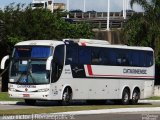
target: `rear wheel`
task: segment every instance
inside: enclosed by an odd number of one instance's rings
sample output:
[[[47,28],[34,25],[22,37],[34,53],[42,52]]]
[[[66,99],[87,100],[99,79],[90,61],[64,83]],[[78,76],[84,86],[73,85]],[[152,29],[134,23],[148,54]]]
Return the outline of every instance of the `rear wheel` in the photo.
[[[28,105],[35,105],[36,101],[37,100],[25,99],[25,103]]]
[[[140,97],[140,93],[136,88],[133,92],[132,97],[131,104],[135,105],[136,104],[137,104]]]
[[[130,94],[128,89],[124,89],[122,96],[122,97],[121,101],[123,105],[125,105],[129,104]]]

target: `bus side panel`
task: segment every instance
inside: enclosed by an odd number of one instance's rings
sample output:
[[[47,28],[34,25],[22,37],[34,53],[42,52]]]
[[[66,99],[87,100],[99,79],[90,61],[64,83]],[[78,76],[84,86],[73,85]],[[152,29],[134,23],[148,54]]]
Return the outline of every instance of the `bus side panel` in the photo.
[[[130,99],[132,99],[132,94],[134,90],[136,87],[140,89],[140,94],[142,94],[143,96],[144,92],[144,83],[145,81],[144,80],[134,79],[125,79],[127,80],[121,79],[120,82],[120,88],[119,99],[123,98],[122,97],[123,90],[126,88],[129,88]]]
[[[70,65],[65,65],[67,66],[64,66],[62,73],[62,75],[58,81],[52,84],[52,88],[55,88],[55,85],[57,89],[62,96],[63,93],[63,89],[64,91],[65,87],[71,87],[72,91],[73,94],[72,99],[88,99],[88,93],[90,81],[88,79],[84,78],[73,78],[72,71]],[[54,95],[53,98],[54,100]]]
[[[154,81],[152,80],[147,80],[149,81],[145,81],[144,84],[144,98],[148,98],[153,96],[154,90]]]
[[[119,81],[112,79],[92,79],[90,80],[89,91],[89,99],[118,99],[119,89]]]

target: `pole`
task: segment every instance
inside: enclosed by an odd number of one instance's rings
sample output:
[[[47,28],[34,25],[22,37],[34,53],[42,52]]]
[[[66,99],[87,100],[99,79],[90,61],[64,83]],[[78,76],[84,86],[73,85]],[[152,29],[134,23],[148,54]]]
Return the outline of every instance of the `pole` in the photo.
[[[127,1],[128,0],[123,0],[123,18],[126,19],[126,10],[128,5],[126,4],[128,4]]]
[[[69,18],[69,0],[67,0],[67,9],[68,15],[67,13],[67,18]]]
[[[52,0],[52,10],[51,10],[53,14],[54,10],[54,0]]]
[[[110,0],[108,0],[108,5],[107,18],[107,29],[109,32],[109,27],[110,15]]]
[[[83,12],[86,12],[86,0],[83,0]]]
[[[123,1],[123,19],[124,17],[124,0]]]
[[[124,10],[125,14],[124,19],[126,19],[126,12],[127,4],[127,0],[125,0],[125,12]]]

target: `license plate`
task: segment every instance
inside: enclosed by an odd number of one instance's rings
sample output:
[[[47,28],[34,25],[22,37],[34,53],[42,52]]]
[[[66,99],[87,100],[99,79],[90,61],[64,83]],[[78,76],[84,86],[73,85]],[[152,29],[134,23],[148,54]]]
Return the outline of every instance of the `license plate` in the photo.
[[[30,94],[23,94],[23,97],[30,97]]]

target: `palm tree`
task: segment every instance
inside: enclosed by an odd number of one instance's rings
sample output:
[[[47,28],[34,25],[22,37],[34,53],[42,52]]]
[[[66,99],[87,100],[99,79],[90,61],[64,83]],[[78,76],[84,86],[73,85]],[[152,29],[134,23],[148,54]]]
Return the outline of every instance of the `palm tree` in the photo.
[[[155,51],[156,56],[156,60],[158,60],[159,56],[160,48],[159,49],[160,44],[159,39],[160,41],[160,0],[131,0],[130,3],[132,9],[133,7],[133,5],[136,4],[140,5],[144,11],[144,14],[134,14],[128,21],[125,26],[123,31],[124,31],[125,38],[127,43],[133,45],[144,46],[148,46],[152,47]]]

